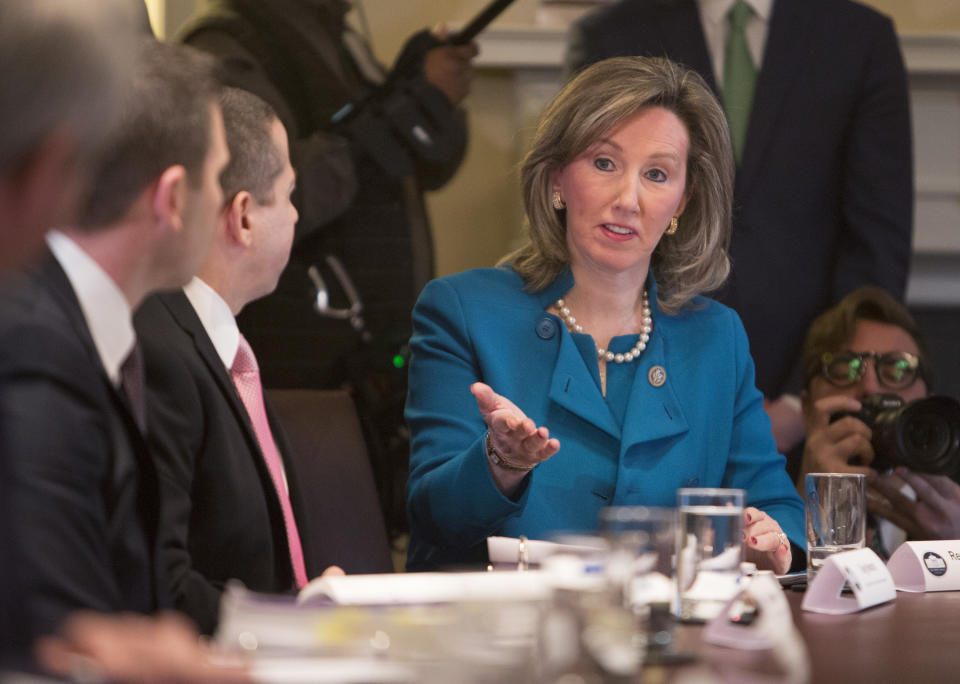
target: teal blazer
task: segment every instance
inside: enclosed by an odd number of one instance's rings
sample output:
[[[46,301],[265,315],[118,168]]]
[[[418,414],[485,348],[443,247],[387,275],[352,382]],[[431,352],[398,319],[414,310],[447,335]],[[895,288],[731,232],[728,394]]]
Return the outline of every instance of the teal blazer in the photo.
[[[775,518],[793,542],[803,548],[803,505],[786,472],[754,379],[754,368],[741,320],[731,309],[701,296],[676,316],[658,311],[654,278],[648,280],[654,329],[647,347],[639,359],[621,428],[601,392],[596,364],[588,364],[561,319],[545,310],[574,285],[569,270],[540,293],[525,292],[522,279],[508,268],[474,270],[434,280],[423,291],[414,310],[406,417],[412,435],[408,499],[410,530],[408,569],[419,570],[484,561],[486,536],[501,535],[546,539],[554,532],[595,530],[600,508],[612,505],[674,506],[677,487],[733,487],[746,489],[747,501]],[[493,483],[484,448],[485,426],[469,386],[479,380],[512,401],[538,425],[546,426],[561,445],[559,452],[531,472],[514,498],[505,497]],[[654,365],[665,371],[665,382],[656,387],[649,374]],[[619,338],[628,350],[636,339]]]

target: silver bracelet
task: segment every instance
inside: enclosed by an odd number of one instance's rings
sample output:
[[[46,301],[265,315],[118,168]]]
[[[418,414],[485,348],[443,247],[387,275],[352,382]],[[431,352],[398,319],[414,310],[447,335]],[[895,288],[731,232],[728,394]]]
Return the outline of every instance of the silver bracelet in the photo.
[[[488,459],[493,465],[509,471],[520,472],[528,472],[534,469],[537,464],[529,465],[520,465],[509,461],[503,458],[496,450],[493,446],[489,431],[485,435],[485,448]]]

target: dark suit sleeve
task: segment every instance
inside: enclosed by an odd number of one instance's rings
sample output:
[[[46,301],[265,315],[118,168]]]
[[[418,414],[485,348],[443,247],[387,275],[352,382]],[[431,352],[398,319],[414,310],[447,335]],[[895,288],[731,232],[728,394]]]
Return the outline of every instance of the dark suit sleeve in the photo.
[[[468,137],[465,111],[452,105],[446,110],[447,119],[444,123],[443,127],[446,132],[451,152],[447,158],[434,162],[418,159],[416,163],[417,178],[422,189],[435,190],[445,185],[455,174],[463,160],[466,150]],[[436,91],[435,95],[446,100],[446,96],[432,84],[426,83],[426,87]]]
[[[189,536],[193,511],[193,490],[197,461],[203,454],[203,426],[207,423],[198,387],[177,354],[157,347],[163,345],[162,339],[143,334],[150,329],[144,326],[142,315],[138,314],[138,328],[147,362],[148,376],[149,444],[159,477],[163,505],[162,510],[160,546],[161,559],[170,583],[174,605],[193,619],[202,633],[211,634],[217,624],[223,583],[211,581],[194,568],[189,545]]]
[[[851,122],[844,155],[843,186],[842,190],[844,229],[835,250],[836,259],[833,302],[860,285],[871,284],[882,286],[900,300],[904,296],[911,252],[913,204],[913,170],[909,102],[905,70],[893,24],[885,17],[877,17],[871,51],[863,69],[859,101]]]
[[[81,608],[109,612],[125,607],[115,575],[125,569],[111,567],[110,520],[111,510],[124,504],[103,496],[114,465],[111,431],[102,407],[108,391],[103,379],[75,339],[42,326],[30,325],[7,330],[0,339],[0,423],[4,424],[3,451],[12,481],[7,509],[13,530],[20,544],[19,600],[28,623],[22,629],[32,637],[54,632],[68,613]]]

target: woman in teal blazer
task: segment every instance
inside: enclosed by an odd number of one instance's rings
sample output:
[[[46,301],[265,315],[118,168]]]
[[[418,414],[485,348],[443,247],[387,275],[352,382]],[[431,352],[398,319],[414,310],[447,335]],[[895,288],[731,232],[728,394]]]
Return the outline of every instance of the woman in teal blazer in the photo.
[[[718,288],[727,275],[732,167],[729,138],[723,112],[698,75],[664,60],[621,58],[595,64],[570,82],[546,109],[522,171],[529,241],[499,268],[475,270],[435,280],[425,288],[414,311],[407,418],[413,440],[407,502],[411,533],[407,568],[416,570],[483,561],[488,535],[547,537],[553,532],[596,529],[598,510],[609,505],[674,505],[677,487],[738,487],[747,491],[744,527],[748,559],[782,573],[792,564],[790,542],[801,546],[803,508],[778,455],[758,389],[742,323],[733,311],[698,294]]]

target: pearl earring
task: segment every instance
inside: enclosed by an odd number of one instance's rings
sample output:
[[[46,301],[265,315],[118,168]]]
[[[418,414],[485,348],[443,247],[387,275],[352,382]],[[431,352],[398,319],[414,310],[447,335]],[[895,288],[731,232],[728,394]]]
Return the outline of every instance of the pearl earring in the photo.
[[[671,235],[675,234],[678,229],[678,217],[672,217],[667,230],[666,229],[666,234]]]
[[[559,211],[565,209],[566,205],[560,194],[559,190],[554,190],[552,196],[552,205],[555,210]]]

